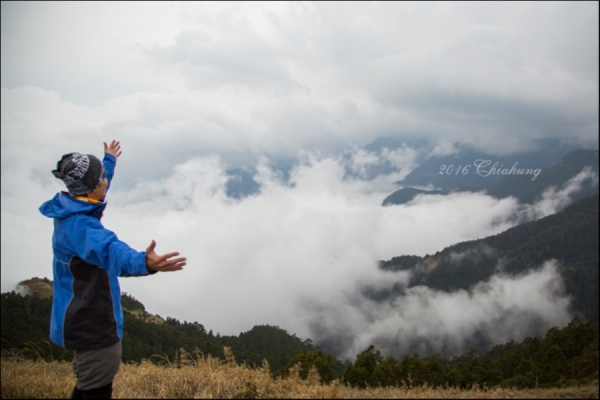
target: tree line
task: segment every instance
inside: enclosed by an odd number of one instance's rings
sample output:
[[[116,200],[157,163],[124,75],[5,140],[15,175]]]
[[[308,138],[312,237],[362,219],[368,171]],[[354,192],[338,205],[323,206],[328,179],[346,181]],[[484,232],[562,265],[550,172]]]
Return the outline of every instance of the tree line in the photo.
[[[206,330],[203,325],[196,322],[183,322],[169,317],[157,323],[143,317],[138,313],[145,311],[144,305],[128,293],[123,293],[121,299],[124,315],[124,327],[122,347],[122,358],[124,362],[140,362],[144,359],[152,361],[174,360],[182,349],[191,354],[196,351],[225,360],[224,346],[230,347],[239,363],[245,362],[251,365],[261,365],[265,357],[273,370],[283,368],[299,351],[315,348],[310,340],[303,340],[278,327],[266,325],[255,326],[250,331],[242,333],[238,336],[222,336]],[[1,294],[1,344],[3,353],[16,352],[24,356],[40,357],[47,360],[72,360],[73,356],[72,351],[66,350],[49,342],[49,332],[52,298],[41,298],[29,295],[23,296],[15,292]]]
[[[267,360],[275,376],[285,376],[295,366],[301,378],[306,379],[312,369],[319,373],[321,381],[325,383],[338,379],[355,387],[397,386],[408,385],[451,386],[465,388],[476,385],[515,387],[525,388],[567,386],[598,379],[598,326],[594,321],[584,322],[577,317],[566,327],[549,329],[544,338],[530,337],[518,343],[513,341],[492,347],[486,354],[475,347],[465,354],[449,359],[436,355],[421,358],[418,354],[406,355],[400,360],[390,356],[384,357],[373,345],[358,354],[354,360],[343,363],[314,345],[310,339],[303,340],[276,326],[260,325],[237,336],[222,336],[206,330],[202,324],[169,318],[162,323],[153,323],[136,315],[136,311],[145,311],[143,304],[124,292],[122,297],[125,319],[123,346],[123,362],[140,362],[145,359],[158,363],[175,359],[182,349],[189,353],[198,352],[225,360],[224,346],[231,348],[238,363],[246,363],[252,366],[261,366],[263,359]],[[52,299],[19,294],[11,292],[1,294],[1,344],[3,356],[15,355],[48,360],[72,360],[73,353],[48,342],[48,333]]]
[[[417,385],[426,384],[433,387],[449,385],[455,387],[468,388],[474,385],[528,388],[565,387],[588,382],[598,378],[598,326],[591,321],[585,323],[576,316],[567,327],[560,329],[555,327],[548,330],[544,338],[529,337],[519,343],[512,341],[508,343],[494,346],[489,352],[485,353],[474,347],[467,353],[449,360],[436,355],[421,359],[418,354],[406,355],[401,361],[391,357],[383,357],[378,350],[371,346],[357,356],[355,361],[346,367],[343,377],[345,382],[358,387]]]

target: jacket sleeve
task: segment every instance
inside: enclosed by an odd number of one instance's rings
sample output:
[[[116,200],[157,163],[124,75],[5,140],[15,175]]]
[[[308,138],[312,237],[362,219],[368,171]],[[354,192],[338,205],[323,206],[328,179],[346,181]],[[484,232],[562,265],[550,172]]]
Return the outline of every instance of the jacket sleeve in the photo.
[[[104,168],[106,172],[106,177],[108,181],[107,188],[107,192],[110,187],[112,179],[113,178],[116,165],[116,157],[115,157],[111,154],[105,153],[104,157],[102,161]]]
[[[146,266],[146,255],[145,251],[139,252],[117,238],[115,233],[103,227],[101,223],[97,219],[85,216],[80,216],[74,221],[73,234],[71,242],[76,254],[87,263],[100,267],[106,270],[109,275],[120,276],[137,276],[150,274]]]

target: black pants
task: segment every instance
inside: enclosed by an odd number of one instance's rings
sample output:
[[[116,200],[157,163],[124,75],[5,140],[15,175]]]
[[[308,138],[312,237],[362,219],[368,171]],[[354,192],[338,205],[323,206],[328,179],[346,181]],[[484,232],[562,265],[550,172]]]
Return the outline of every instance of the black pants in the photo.
[[[112,381],[111,383],[102,387],[94,389],[84,390],[78,389],[76,385],[72,394],[72,399],[110,399],[112,395]]]

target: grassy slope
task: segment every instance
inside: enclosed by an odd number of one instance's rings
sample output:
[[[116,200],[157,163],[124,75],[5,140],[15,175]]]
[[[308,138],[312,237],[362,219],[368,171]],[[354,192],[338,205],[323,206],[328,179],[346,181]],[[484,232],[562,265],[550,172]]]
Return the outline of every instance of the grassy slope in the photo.
[[[475,388],[464,390],[451,388],[437,389],[426,387],[415,387],[354,389],[343,385],[336,381],[328,385],[320,385],[318,374],[313,372],[307,380],[300,380],[297,369],[284,379],[272,379],[268,365],[255,369],[237,365],[229,351],[228,362],[209,357],[183,355],[175,365],[170,363],[160,366],[147,362],[122,365],[115,379],[112,398],[598,398],[598,382],[586,386],[555,389],[527,389]],[[1,398],[69,398],[76,380],[69,362],[35,362],[28,360],[2,358]]]

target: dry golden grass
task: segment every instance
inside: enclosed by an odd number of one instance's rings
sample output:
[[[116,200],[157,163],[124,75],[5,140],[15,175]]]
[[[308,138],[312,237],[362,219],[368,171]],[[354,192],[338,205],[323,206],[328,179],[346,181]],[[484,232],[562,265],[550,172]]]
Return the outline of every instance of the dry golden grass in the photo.
[[[114,380],[113,398],[594,398],[598,399],[598,382],[585,386],[560,389],[528,389],[524,390],[493,388],[474,388],[467,390],[451,388],[410,387],[357,389],[345,386],[337,381],[327,385],[319,384],[319,376],[314,369],[307,380],[299,379],[299,368],[292,370],[290,376],[284,379],[270,377],[268,363],[257,369],[237,365],[232,354],[226,348],[227,360],[223,361],[207,356],[182,354],[174,364],[166,360],[163,366],[145,361],[140,364],[123,364]],[[66,362],[36,362],[20,359],[1,359],[1,398],[69,398],[76,381],[71,369],[71,364]]]

